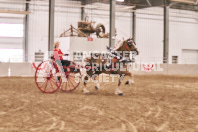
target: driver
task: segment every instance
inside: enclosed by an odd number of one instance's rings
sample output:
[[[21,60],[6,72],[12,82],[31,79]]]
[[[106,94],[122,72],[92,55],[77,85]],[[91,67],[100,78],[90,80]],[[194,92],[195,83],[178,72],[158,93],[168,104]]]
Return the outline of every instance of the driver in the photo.
[[[53,59],[60,65],[63,67],[64,66],[68,67],[66,68],[67,72],[71,70],[70,69],[69,67],[71,62],[67,60],[63,60],[63,56],[65,55],[69,55],[67,54],[63,54],[61,50],[62,49],[59,49],[60,42],[57,41],[55,44],[53,55]],[[65,69],[64,71],[66,72]],[[60,63],[61,61],[61,65]]]

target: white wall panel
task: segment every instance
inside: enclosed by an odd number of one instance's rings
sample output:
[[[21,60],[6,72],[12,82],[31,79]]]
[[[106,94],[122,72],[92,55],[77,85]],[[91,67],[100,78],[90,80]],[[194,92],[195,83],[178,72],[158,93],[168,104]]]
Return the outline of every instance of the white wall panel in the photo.
[[[48,36],[48,12],[40,11],[35,11],[35,12],[30,14],[29,19],[30,19],[29,24],[29,45],[28,47],[29,49],[28,54],[29,52],[30,61],[33,61],[34,59],[34,53],[39,51],[44,52],[48,51]]]
[[[181,63],[188,64],[198,64],[198,50],[193,50],[195,49],[192,50],[184,49],[182,50],[182,54],[183,62]]]
[[[185,63],[186,62],[184,56],[182,56],[182,50],[185,49],[194,50],[198,50],[198,20],[194,18],[193,19],[194,12],[186,11],[181,11],[189,16],[192,16],[188,18],[184,17],[182,18],[181,16],[178,20],[178,17],[176,16],[170,18],[170,37],[170,45],[169,52],[170,50],[169,59],[170,64],[172,62],[171,58],[173,57],[171,56],[178,56],[178,63],[181,64]],[[172,20],[176,20],[177,18],[177,22]],[[175,11],[177,10],[172,10],[172,12]]]
[[[124,36],[124,39],[127,39],[132,37],[132,13],[120,12],[116,12],[116,18],[115,22],[117,34],[116,38],[118,39],[122,39]]]
[[[143,61],[144,62],[162,62],[163,54],[163,24],[162,17],[164,16],[156,15],[150,15],[142,14],[141,10],[140,12],[137,12],[136,25],[136,43],[138,48],[140,52],[139,57],[138,55],[139,60]],[[145,13],[147,13],[146,10]]]

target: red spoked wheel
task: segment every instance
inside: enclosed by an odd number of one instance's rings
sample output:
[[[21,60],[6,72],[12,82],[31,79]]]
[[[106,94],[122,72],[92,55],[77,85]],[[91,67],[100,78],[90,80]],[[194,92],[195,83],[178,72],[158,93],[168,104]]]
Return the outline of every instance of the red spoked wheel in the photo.
[[[59,75],[59,71],[56,63],[52,61],[45,61],[41,63],[40,63],[37,68],[35,74],[35,81],[38,88],[44,93],[53,93],[57,91],[60,87],[61,83],[61,75]],[[46,68],[43,68],[44,67]]]
[[[64,77],[62,77],[62,79],[61,90],[65,92],[71,92],[75,90],[79,85],[81,80],[81,76],[80,69],[78,69],[70,68],[70,72],[66,72],[66,76]]]

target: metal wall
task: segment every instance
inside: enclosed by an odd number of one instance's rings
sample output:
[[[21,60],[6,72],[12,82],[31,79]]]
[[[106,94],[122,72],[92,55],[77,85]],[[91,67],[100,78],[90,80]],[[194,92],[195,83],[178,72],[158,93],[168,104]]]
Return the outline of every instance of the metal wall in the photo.
[[[149,8],[151,9],[147,9],[137,10],[136,15],[137,16],[136,21],[136,40],[137,46],[140,52],[140,54],[137,59],[138,63],[139,61],[146,62],[151,62],[162,63],[163,61],[163,16],[161,13],[163,12],[163,8]]]
[[[148,8],[136,10],[136,41],[140,54],[137,58],[139,61],[158,62],[163,62],[163,8]],[[185,49],[193,50],[192,49],[198,50],[198,29],[198,13],[196,12],[176,10],[170,9],[170,22],[169,35],[170,39],[169,58],[169,63],[173,62],[172,61],[172,56],[178,56],[178,64],[184,63],[187,61],[183,61],[182,52]],[[33,0],[30,4],[29,25],[28,38],[28,52],[29,62],[34,61],[34,52],[46,52],[48,49],[48,24],[49,20],[48,9],[49,4],[47,0],[45,1],[39,1]],[[77,22],[81,20],[81,3],[78,1],[74,1],[56,0],[55,5],[55,41],[65,30],[69,29],[71,24],[77,28]],[[117,34],[116,39],[126,39],[132,36],[132,13],[130,9],[122,11],[123,7],[118,6],[116,9],[116,28]],[[88,16],[90,21],[92,20],[105,25],[106,32],[109,32],[109,4],[94,3],[85,6],[85,16]],[[7,3],[4,8],[10,9],[14,7],[15,8],[11,10],[21,10],[25,9],[24,3],[18,4],[17,5],[15,0],[12,5]],[[2,40],[0,43],[0,48],[5,47]],[[14,46],[12,47],[16,48],[19,46]],[[4,21],[1,18],[0,21]],[[95,38],[94,34],[92,37]]]
[[[198,50],[198,17],[196,12],[186,11],[182,11],[174,10],[172,9],[171,11],[173,15],[170,18],[170,47],[169,62],[172,63],[172,56],[178,56],[178,63],[181,64],[197,64],[198,60],[195,58],[198,58],[198,55],[194,54],[196,56],[191,56],[193,57],[183,55],[183,51],[185,50],[189,50],[193,52],[194,50]]]

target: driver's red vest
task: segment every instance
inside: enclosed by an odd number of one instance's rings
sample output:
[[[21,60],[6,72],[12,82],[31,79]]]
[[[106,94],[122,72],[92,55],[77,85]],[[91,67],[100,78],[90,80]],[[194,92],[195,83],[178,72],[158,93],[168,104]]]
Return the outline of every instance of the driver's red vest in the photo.
[[[63,54],[61,50],[59,49],[60,50],[54,49],[53,58],[55,60],[63,60],[62,56],[59,56],[59,54]]]

